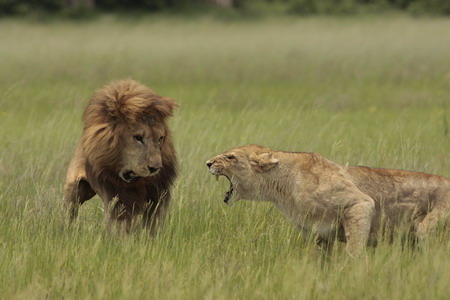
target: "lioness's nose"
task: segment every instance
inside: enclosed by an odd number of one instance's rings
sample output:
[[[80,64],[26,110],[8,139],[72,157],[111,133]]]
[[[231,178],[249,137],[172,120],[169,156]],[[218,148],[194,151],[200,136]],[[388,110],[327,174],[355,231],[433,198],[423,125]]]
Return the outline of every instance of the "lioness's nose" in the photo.
[[[209,161],[206,163],[208,168],[210,168],[212,166],[213,162]]]

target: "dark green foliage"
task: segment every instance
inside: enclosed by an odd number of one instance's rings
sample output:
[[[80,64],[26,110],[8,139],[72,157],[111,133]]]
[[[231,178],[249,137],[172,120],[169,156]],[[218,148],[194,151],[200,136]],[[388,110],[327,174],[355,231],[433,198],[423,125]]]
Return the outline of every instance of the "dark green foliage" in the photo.
[[[299,14],[304,15],[314,14],[317,13],[317,8],[314,0],[294,0],[291,8],[291,12]]]
[[[36,0],[0,0],[0,15],[13,14],[20,14],[32,12],[34,10],[44,10],[50,12],[58,11],[64,8],[64,0],[44,0],[40,1]]]
[[[129,0],[96,0],[96,5],[98,9],[105,10],[134,10],[139,9],[151,11],[174,8],[183,7],[189,4],[196,4],[203,1],[199,0],[190,1],[186,0]]]
[[[415,14],[420,14],[426,12],[426,13],[450,15],[450,0],[415,0],[408,6],[408,10]]]
[[[359,4],[357,0],[314,0],[294,0],[291,11],[295,13],[304,14],[342,14],[351,13],[355,12]]]
[[[389,9],[404,10],[412,12],[416,14],[450,14],[450,0],[289,0],[291,1],[285,1],[291,3],[290,12],[302,15],[319,14],[346,14],[370,10],[387,10]]]
[[[397,10],[404,10],[416,14],[433,14],[450,15],[450,0],[234,0],[233,5],[234,9],[239,10],[246,9],[256,2],[265,2],[269,8],[271,4],[281,4],[286,6],[288,12],[300,15],[325,14],[351,14],[363,11],[369,11],[373,10],[380,11],[392,9]],[[175,9],[180,10],[203,6],[210,6],[213,1],[209,0],[94,0],[0,0],[0,15],[5,15],[24,14],[36,12],[43,12],[52,13],[56,12],[73,13],[91,11],[141,11],[146,12],[164,10],[171,10]]]
[[[0,15],[19,14],[31,13],[38,11],[51,13],[58,12],[78,12],[87,10],[108,11],[125,11],[130,10],[134,11],[138,10],[149,11],[154,11],[166,9],[182,8],[193,4],[206,3],[206,0],[120,0],[0,0]]]

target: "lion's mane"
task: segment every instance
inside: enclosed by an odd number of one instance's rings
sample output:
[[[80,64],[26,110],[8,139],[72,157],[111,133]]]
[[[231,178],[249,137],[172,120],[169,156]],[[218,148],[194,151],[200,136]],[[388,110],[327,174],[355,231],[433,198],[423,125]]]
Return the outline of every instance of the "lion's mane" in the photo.
[[[148,118],[153,118],[164,126],[166,133],[165,141],[161,151],[163,166],[160,173],[149,180],[160,182],[162,188],[171,185],[176,175],[177,161],[170,130],[166,120],[172,115],[172,111],[177,105],[171,98],[159,96],[147,87],[133,80],[128,79],[114,82],[97,91],[88,104],[83,114],[84,124],[82,139],[82,147],[89,167],[95,176],[101,177],[117,178],[117,176],[113,176],[115,169],[120,163],[120,138],[127,124],[144,121]],[[124,184],[119,179],[117,183]]]

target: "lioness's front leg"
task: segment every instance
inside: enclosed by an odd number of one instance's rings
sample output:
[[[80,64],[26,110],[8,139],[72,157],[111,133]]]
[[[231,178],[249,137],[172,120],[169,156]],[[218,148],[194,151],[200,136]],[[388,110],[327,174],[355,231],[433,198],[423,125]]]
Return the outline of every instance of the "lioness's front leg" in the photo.
[[[374,216],[375,205],[373,199],[366,195],[361,193],[359,193],[356,203],[346,208],[343,213],[342,222],[345,231],[346,241],[347,242],[346,249],[348,253],[351,257],[356,257],[362,252],[367,243],[369,236],[373,215]]]

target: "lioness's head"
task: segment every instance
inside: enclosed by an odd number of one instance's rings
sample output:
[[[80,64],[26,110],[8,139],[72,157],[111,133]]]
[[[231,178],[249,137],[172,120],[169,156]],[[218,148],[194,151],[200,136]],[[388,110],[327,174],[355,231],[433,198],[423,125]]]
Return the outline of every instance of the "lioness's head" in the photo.
[[[156,175],[163,166],[164,156],[172,156],[173,149],[169,136],[170,132],[166,123],[167,117],[171,116],[173,108],[177,106],[172,99],[159,96],[150,89],[132,80],[122,80],[111,84],[98,91],[90,101],[84,113],[83,149],[90,164],[98,174],[104,171],[115,174],[125,182],[132,182],[144,177]]]
[[[230,182],[230,189],[225,193],[224,202],[230,204],[241,199],[256,200],[259,187],[263,179],[263,175],[273,169],[278,164],[278,160],[273,156],[272,151],[268,148],[256,145],[247,145],[229,150],[212,158],[206,162],[207,166],[212,174],[218,178],[220,175],[226,177]]]

